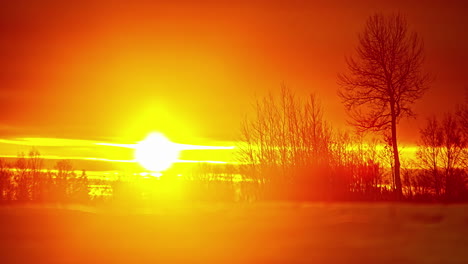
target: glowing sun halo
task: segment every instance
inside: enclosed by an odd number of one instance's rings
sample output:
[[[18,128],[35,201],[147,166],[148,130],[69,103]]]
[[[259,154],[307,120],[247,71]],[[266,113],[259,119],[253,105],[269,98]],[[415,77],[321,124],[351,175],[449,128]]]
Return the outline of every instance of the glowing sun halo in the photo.
[[[142,141],[138,143],[135,149],[135,160],[140,164],[146,169],[150,171],[159,172],[166,170],[171,167],[172,164],[178,160],[180,150],[177,144],[173,143],[162,134],[160,133],[151,133]]]

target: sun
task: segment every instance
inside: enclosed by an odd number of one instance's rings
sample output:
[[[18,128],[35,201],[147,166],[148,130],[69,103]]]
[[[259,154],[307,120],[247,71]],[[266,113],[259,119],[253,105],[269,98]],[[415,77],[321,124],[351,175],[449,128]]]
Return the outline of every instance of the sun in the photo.
[[[156,133],[156,132],[148,135],[144,140],[139,142],[135,148],[135,160],[142,166],[146,169],[150,171],[159,172],[164,171],[171,167],[172,164],[178,160],[179,156],[180,149],[177,144],[173,143],[166,137],[161,133]]]

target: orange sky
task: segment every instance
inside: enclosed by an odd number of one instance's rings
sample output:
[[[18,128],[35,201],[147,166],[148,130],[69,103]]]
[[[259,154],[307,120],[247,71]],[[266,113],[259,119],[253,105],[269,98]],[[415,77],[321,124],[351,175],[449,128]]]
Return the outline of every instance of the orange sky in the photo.
[[[431,89],[415,108],[421,120],[431,114],[449,111],[463,100],[464,90],[468,85],[468,35],[465,28],[468,23],[467,9],[461,1],[244,1],[202,1],[195,4],[190,1],[67,1],[9,1],[0,5],[0,138],[37,137],[68,138],[109,142],[132,142],[140,140],[152,130],[163,132],[176,142],[189,144],[225,145],[237,139],[241,119],[247,113],[255,95],[264,95],[267,90],[278,89],[282,81],[300,94],[316,91],[325,105],[326,116],[337,128],[345,127],[345,113],[336,94],[336,73],[344,70],[344,55],[352,53],[357,34],[362,28],[367,16],[376,11],[400,11],[406,14],[410,23],[424,38],[426,47],[427,69],[437,75]],[[421,121],[403,122],[400,130],[403,142],[415,142]]]

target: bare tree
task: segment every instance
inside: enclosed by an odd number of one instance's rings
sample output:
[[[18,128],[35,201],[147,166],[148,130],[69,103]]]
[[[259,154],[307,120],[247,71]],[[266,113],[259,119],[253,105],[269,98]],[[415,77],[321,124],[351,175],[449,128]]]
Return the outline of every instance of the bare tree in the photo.
[[[55,178],[55,186],[56,190],[55,191],[56,199],[61,202],[66,201],[70,196],[71,189],[69,184],[71,179],[76,177],[72,163],[68,160],[58,160],[55,166],[56,173]]]
[[[414,32],[409,32],[405,17],[399,14],[395,14],[388,16],[381,14],[375,14],[368,19],[364,30],[359,36],[359,44],[356,50],[356,56],[347,58],[346,61],[349,72],[338,75],[338,81],[341,87],[339,94],[352,120],[351,123],[360,131],[390,131],[394,162],[395,189],[399,198],[402,194],[402,189],[400,175],[400,161],[397,142],[397,125],[402,117],[413,116],[411,105],[425,93],[430,76],[422,71],[424,56],[422,39]]]
[[[36,148],[32,148],[28,154],[27,165],[29,169],[30,178],[31,182],[30,190],[31,194],[31,199],[35,201],[42,199],[43,197],[44,185],[43,187],[44,181],[43,176],[41,171],[43,166],[43,160],[40,153]]]
[[[305,188],[312,186],[323,191],[319,187],[325,177],[323,171],[328,162],[331,133],[329,126],[322,118],[322,108],[316,96],[311,95],[306,99],[300,97],[283,85],[280,96],[276,96],[271,93],[267,96],[257,100],[254,106],[255,115],[245,119],[242,125],[239,159],[243,165],[244,175],[258,184],[259,194],[264,190],[276,192],[295,192],[286,195],[306,195],[319,192],[311,192]],[[298,188],[288,188],[288,187],[300,185],[302,189]]]
[[[19,153],[18,158],[14,164],[15,172],[13,179],[15,183],[15,199],[21,201],[26,201],[30,200],[31,180],[30,180],[28,171],[29,171],[27,159],[26,155],[23,153]]]
[[[467,145],[466,134],[464,134],[460,122],[453,113],[447,113],[444,117],[441,123],[441,129],[443,137],[442,148],[442,160],[445,172],[445,191],[446,199],[451,200],[461,195],[459,194],[465,191],[466,181],[462,168],[463,168],[464,155]]]
[[[12,173],[10,169],[9,170],[9,165],[4,159],[0,158],[0,201],[6,201],[11,200],[12,192],[13,188],[12,183]]]
[[[427,119],[427,126],[420,130],[420,141],[417,153],[417,156],[420,162],[421,167],[428,170],[432,174],[433,180],[433,185],[436,197],[439,197],[442,186],[442,176],[440,172],[441,162],[441,156],[442,146],[444,139],[443,132],[439,123],[435,117]]]
[[[424,174],[432,175],[433,181],[432,185],[436,196],[440,198],[444,193],[446,200],[460,199],[466,191],[466,183],[467,183],[465,162],[466,158],[466,149],[468,145],[467,135],[464,131],[462,121],[453,113],[447,113],[440,123],[435,117],[428,119],[426,127],[420,131],[421,140],[417,154],[422,169],[427,172]]]

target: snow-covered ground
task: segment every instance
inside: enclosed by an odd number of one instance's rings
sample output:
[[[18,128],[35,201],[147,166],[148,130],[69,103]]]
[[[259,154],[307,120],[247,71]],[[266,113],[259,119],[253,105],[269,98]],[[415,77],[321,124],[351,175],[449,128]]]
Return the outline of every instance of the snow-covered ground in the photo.
[[[243,263],[468,263],[468,205],[366,204],[362,203],[342,204],[315,203],[311,204],[279,203],[243,204],[161,204],[150,209],[136,209],[69,207],[56,208],[50,207],[0,207],[0,263]]]

